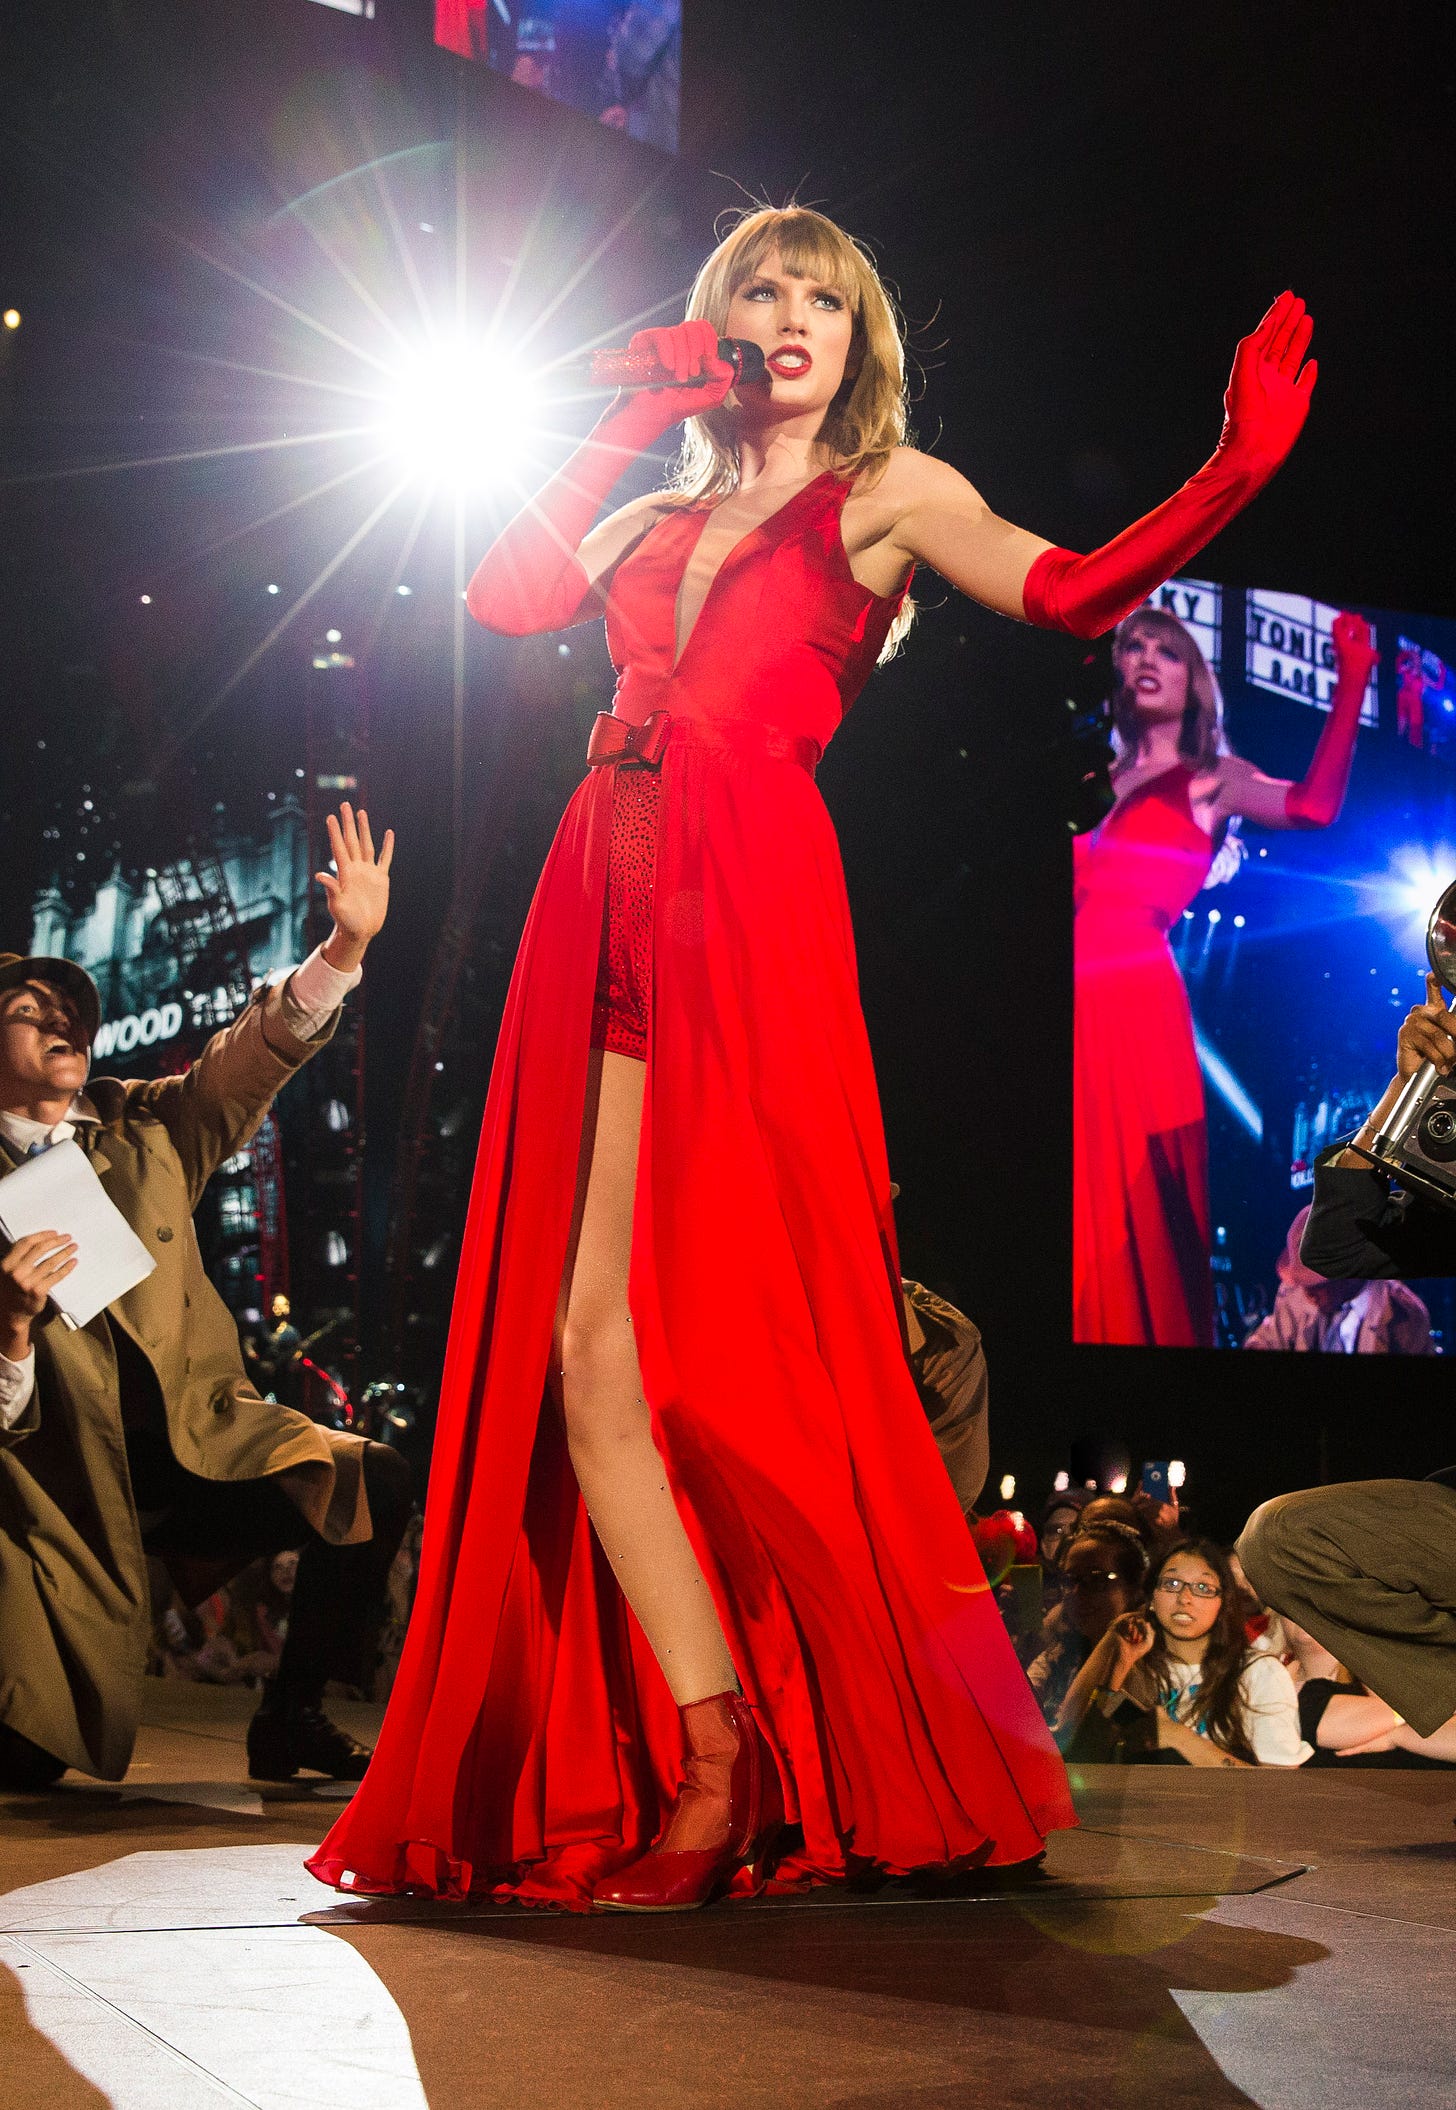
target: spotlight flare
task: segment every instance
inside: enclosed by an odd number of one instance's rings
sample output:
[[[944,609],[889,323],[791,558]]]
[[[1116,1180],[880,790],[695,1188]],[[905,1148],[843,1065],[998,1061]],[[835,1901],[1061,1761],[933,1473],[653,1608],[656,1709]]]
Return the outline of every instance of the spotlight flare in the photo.
[[[499,350],[459,341],[428,345],[397,369],[380,426],[380,439],[403,471],[413,478],[463,489],[486,491],[510,483],[525,462],[535,433],[540,401],[534,378],[521,363]]]

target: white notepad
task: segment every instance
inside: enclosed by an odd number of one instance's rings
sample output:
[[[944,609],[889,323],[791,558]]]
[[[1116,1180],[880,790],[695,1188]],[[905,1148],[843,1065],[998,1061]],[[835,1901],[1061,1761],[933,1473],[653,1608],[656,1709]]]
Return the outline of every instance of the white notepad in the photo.
[[[0,1232],[10,1243],[30,1234],[51,1230],[75,1239],[79,1253],[73,1270],[50,1294],[64,1323],[73,1329],[86,1325],[99,1312],[153,1272],[157,1263],[108,1196],[83,1150],[73,1141],[62,1141],[27,1161],[0,1180]]]

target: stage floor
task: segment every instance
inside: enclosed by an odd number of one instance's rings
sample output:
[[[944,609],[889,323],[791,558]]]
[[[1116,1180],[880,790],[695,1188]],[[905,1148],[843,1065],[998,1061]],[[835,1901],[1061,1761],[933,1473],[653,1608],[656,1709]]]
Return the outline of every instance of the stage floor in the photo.
[[[258,1791],[247,1784],[241,1738],[252,1695],[153,1682],[134,1768],[119,1789],[70,1779],[49,1796],[0,1798],[0,2092],[6,2110],[237,2110],[418,2110],[944,2110],[1258,2104],[1269,2110],[1434,2110],[1456,2101],[1456,1776],[1424,1772],[1280,1773],[1088,1768],[1073,1777],[1084,1830],[1056,1838],[1036,1888],[974,1897],[786,1900],[665,1918],[536,1917],[515,1910],[337,1899],[305,1876],[300,1859],[326,1828],[339,1792]],[[339,1719],[368,1736],[378,1710],[338,1707]]]

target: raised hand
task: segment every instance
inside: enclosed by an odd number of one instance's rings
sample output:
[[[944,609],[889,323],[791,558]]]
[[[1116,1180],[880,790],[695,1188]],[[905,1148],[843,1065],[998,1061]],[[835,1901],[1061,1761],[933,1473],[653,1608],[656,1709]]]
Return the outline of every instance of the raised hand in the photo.
[[[1115,1621],[1110,1629],[1115,1651],[1115,1659],[1109,1683],[1113,1689],[1120,1690],[1133,1667],[1147,1655],[1153,1646],[1155,1636],[1151,1620],[1143,1613],[1129,1613]]]
[[[387,916],[394,842],[393,830],[387,830],[381,850],[376,854],[367,814],[362,808],[357,815],[346,800],[337,815],[327,815],[326,823],[335,869],[314,875],[324,889],[335,927],[323,949],[324,958],[341,972],[350,972],[361,963],[369,943],[382,927]]]
[[[1363,617],[1353,612],[1341,612],[1335,619],[1332,631],[1338,681],[1357,680],[1362,697],[1372,671],[1379,661],[1373,630]]]
[[[1317,374],[1317,361],[1305,361],[1314,325],[1302,301],[1287,290],[1275,300],[1255,330],[1238,343],[1224,402],[1226,415],[1220,447],[1271,473],[1288,454],[1303,428]]]
[[[1179,572],[1275,473],[1303,428],[1317,371],[1314,361],[1304,362],[1314,326],[1301,301],[1288,291],[1278,297],[1255,330],[1238,344],[1225,398],[1226,422],[1215,455],[1176,493],[1108,543],[1085,555],[1052,546],[1031,557],[1021,583],[1021,611],[1030,622],[1085,638],[1100,636],[1132,612],[1153,589]],[[977,598],[986,598],[938,559],[929,558],[946,576]],[[1328,821],[1314,817],[1294,825],[1327,825]],[[1348,751],[1339,764],[1348,775]]]

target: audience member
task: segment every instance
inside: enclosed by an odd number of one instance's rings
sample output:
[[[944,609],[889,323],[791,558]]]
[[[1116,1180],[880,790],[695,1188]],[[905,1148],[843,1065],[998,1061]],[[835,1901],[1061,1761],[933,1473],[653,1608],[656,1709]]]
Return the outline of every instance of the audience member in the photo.
[[[1047,1622],[1048,1643],[1030,1665],[1027,1675],[1047,1721],[1054,1727],[1071,1684],[1112,1621],[1141,1603],[1149,1561],[1139,1533],[1128,1524],[1110,1520],[1094,1528],[1083,1526],[1063,1540],[1058,1560],[1062,1592],[1061,1601]]]
[[[403,1649],[417,1585],[423,1534],[423,1514],[417,1507],[408,1522],[387,1579],[386,1592],[386,1616],[380,1636],[373,1692],[375,1700],[388,1701]]]
[[[249,1564],[208,1605],[219,1601],[222,1613],[216,1631],[198,1652],[198,1673],[211,1682],[259,1684],[278,1672],[299,1559],[297,1550],[285,1549]]]
[[[1156,1502],[1140,1490],[1133,1494],[1092,1494],[1083,1509],[1080,1522],[1083,1529],[1092,1528],[1104,1522],[1116,1523],[1131,1529],[1138,1535],[1151,1562],[1180,1537],[1180,1514],[1176,1493],[1163,1503]]]
[[[1087,1489],[1069,1488],[1052,1493],[1043,1509],[1037,1529],[1043,1566],[1049,1571],[1056,1560],[1064,1539],[1078,1528],[1082,1513],[1091,1497]]]
[[[285,1548],[272,1556],[255,1560],[194,1608],[185,1606],[160,1561],[147,1564],[153,1591],[153,1627],[147,1667],[149,1674],[220,1684],[242,1684],[258,1688],[279,1669],[299,1559],[297,1551]]]
[[[1208,1540],[1185,1540],[1165,1551],[1155,1565],[1148,1612],[1130,1611],[1114,1620],[1076,1674],[1057,1722],[1060,1740],[1067,1745],[1095,1703],[1117,1693],[1150,1716],[1158,1757],[1200,1766],[1298,1766],[1311,1757],[1311,1745],[1301,1736],[1298,1700],[1290,1673],[1265,1646],[1250,1646],[1245,1632],[1246,1604],[1225,1552]]]

